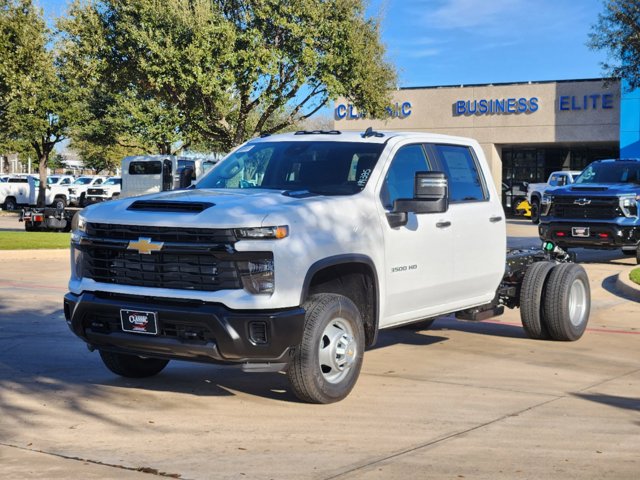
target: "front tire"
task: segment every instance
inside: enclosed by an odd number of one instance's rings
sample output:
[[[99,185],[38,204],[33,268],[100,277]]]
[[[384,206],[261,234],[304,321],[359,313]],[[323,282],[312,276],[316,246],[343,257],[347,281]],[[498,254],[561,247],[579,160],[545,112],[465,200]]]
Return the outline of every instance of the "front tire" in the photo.
[[[143,378],[153,376],[162,371],[168,365],[169,360],[153,358],[145,358],[134,355],[129,355],[99,350],[102,361],[109,370],[118,375],[129,378]]]
[[[288,375],[293,392],[301,401],[326,404],[336,402],[346,397],[355,385],[362,366],[365,342],[364,330],[361,316],[355,304],[347,297],[337,294],[321,293],[310,297],[304,305],[306,311],[303,338],[289,366]]]
[[[14,198],[10,197],[5,199],[4,206],[4,210],[9,211],[13,211],[17,209],[17,204]]]
[[[551,337],[555,340],[566,341],[575,341],[583,335],[588,322],[590,311],[590,291],[589,280],[586,272],[582,266],[570,263],[555,265],[549,276],[545,290],[543,311]]]
[[[523,327],[527,335],[533,339],[549,339],[550,335],[543,314],[543,297],[546,283],[550,273],[556,264],[550,262],[538,262],[531,265],[527,270],[523,280],[520,295],[520,313]]]
[[[57,209],[62,210],[67,206],[67,202],[65,198],[63,197],[56,197],[54,200],[53,205],[52,203],[53,208]]]
[[[540,200],[536,198],[533,198],[531,204],[531,220],[533,224],[538,224],[540,220]]]

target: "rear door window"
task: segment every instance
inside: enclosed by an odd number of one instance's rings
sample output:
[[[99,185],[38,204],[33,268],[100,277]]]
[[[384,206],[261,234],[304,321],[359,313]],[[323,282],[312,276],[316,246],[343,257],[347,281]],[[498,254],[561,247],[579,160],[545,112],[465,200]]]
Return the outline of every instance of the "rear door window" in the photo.
[[[449,186],[449,201],[453,203],[483,201],[488,200],[488,193],[485,181],[475,158],[469,147],[465,146],[451,145],[435,145],[433,146],[442,169],[447,175]]]
[[[162,165],[161,161],[132,161],[129,166],[129,175],[156,175],[162,173]]]

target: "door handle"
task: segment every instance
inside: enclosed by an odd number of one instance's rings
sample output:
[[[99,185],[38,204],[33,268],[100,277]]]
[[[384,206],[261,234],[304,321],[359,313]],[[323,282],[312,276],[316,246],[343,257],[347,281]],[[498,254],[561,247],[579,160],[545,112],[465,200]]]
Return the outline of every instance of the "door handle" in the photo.
[[[502,216],[493,216],[489,218],[489,221],[492,223],[496,223],[501,221],[502,220]]]
[[[439,228],[446,228],[451,226],[451,222],[449,221],[441,221],[436,223],[436,227]]]

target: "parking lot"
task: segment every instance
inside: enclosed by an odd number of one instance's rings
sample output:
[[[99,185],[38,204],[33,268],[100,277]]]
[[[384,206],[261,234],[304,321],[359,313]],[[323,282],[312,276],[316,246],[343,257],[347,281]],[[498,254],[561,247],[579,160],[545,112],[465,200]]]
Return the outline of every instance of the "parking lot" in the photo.
[[[616,288],[616,274],[630,269],[634,261],[615,251],[578,251],[578,257],[589,273],[592,292],[592,312],[588,330],[580,341],[573,343],[534,341],[524,337],[517,310],[481,323],[460,322],[450,318],[439,318],[431,329],[405,328],[381,332],[377,346],[366,353],[361,377],[350,397],[334,405],[308,405],[296,401],[283,374],[247,374],[233,368],[173,362],[156,378],[135,380],[116,377],[68,331],[61,308],[68,275],[68,252],[0,252],[0,462],[3,478],[149,478],[150,473],[185,478],[326,479],[375,478],[494,479],[528,478],[637,479],[640,464],[640,303],[624,297]],[[516,246],[537,245],[536,228],[526,221],[509,222],[510,245]]]

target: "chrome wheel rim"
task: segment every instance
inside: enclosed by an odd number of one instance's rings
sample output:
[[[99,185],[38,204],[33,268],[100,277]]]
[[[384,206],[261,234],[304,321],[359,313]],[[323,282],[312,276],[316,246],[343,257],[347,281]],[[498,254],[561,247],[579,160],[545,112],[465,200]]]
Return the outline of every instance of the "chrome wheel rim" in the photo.
[[[569,294],[569,313],[571,324],[575,326],[578,326],[582,324],[586,315],[587,305],[587,295],[585,286],[582,280],[576,278],[571,286]]]
[[[344,319],[338,318],[332,320],[325,328],[320,338],[319,345],[319,355],[318,355],[320,370],[325,380],[329,383],[336,384],[342,381],[349,373],[358,355],[358,346],[351,325]]]

